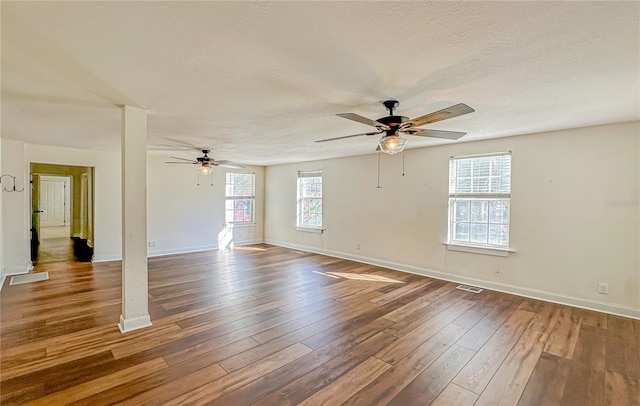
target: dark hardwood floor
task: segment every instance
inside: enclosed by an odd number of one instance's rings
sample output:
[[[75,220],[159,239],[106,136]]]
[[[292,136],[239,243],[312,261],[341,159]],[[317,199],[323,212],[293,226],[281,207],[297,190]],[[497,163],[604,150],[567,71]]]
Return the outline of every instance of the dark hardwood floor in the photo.
[[[257,245],[227,250],[161,257],[150,259],[149,286],[152,327],[121,335],[116,324],[120,316],[121,278],[120,263],[59,263],[39,265],[37,271],[49,271],[49,281],[4,287],[1,294],[1,404],[156,405],[199,404],[226,405],[548,405],[640,405],[640,321],[485,290],[477,295],[455,289],[456,284],[344,260],[266,245]]]

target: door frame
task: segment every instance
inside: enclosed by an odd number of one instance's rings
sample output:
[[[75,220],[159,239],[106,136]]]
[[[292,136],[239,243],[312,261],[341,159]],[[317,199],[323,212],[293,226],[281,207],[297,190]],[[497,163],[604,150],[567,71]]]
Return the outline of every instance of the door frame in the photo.
[[[31,248],[31,257],[33,263],[37,258],[37,252],[39,245],[40,225],[39,216],[37,212],[39,203],[39,178],[43,176],[66,177],[70,177],[70,186],[69,190],[70,196],[69,206],[71,237],[75,236],[74,229],[74,217],[78,217],[76,211],[81,209],[79,206],[74,210],[75,200],[80,196],[73,196],[80,191],[75,189],[79,186],[80,175],[85,172],[87,179],[87,189],[80,192],[85,200],[87,208],[85,207],[87,216],[84,220],[84,229],[78,230],[83,236],[77,235],[81,238],[86,238],[92,248],[95,248],[95,242],[94,238],[95,228],[95,166],[89,166],[41,163],[33,161],[29,163],[29,171],[31,182],[29,193],[29,207],[31,208],[30,235],[29,243]],[[81,219],[77,219],[78,225]]]

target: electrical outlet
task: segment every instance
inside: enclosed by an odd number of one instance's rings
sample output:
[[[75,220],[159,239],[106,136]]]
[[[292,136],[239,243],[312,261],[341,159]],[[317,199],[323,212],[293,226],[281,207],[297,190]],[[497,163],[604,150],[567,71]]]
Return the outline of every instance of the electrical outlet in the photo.
[[[597,292],[598,293],[607,295],[609,292],[609,288],[608,284],[600,283],[598,283]]]
[[[154,241],[149,241],[148,244],[148,248],[155,248],[156,246],[156,242]]]
[[[356,245],[356,250],[360,250],[361,249],[361,245],[362,244],[358,243]]]

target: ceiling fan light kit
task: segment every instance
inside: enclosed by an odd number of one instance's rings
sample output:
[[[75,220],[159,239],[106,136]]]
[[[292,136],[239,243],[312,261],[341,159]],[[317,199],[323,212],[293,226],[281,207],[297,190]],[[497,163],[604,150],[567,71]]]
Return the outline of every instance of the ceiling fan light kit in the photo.
[[[212,167],[208,164],[204,163],[199,169],[199,173],[204,176],[209,175],[212,171]]]
[[[384,153],[391,155],[393,155],[403,151],[405,147],[407,140],[396,135],[388,135],[381,138],[379,142],[380,150]]]
[[[201,165],[198,169],[198,174],[205,176],[210,174],[215,166],[225,167],[231,169],[244,169],[244,166],[236,165],[229,161],[225,160],[220,160],[218,161],[208,156],[210,150],[206,149],[202,149],[203,157],[198,157],[194,160],[177,157],[170,157],[181,161],[179,162],[172,161],[164,163],[177,164],[188,164]]]
[[[372,120],[354,113],[345,113],[337,114],[337,116],[375,127],[378,131],[331,138],[319,140],[315,142],[323,142],[355,137],[362,136],[368,136],[380,134],[384,134],[378,143],[379,150],[390,155],[396,154],[404,150],[407,140],[399,136],[400,133],[412,136],[416,136],[456,140],[467,134],[462,132],[422,129],[415,128],[420,126],[474,112],[475,110],[465,104],[460,103],[438,111],[413,119],[403,116],[399,116],[393,115],[394,109],[398,107],[399,103],[397,100],[387,100],[382,103],[389,112],[389,116],[380,118],[377,120]]]

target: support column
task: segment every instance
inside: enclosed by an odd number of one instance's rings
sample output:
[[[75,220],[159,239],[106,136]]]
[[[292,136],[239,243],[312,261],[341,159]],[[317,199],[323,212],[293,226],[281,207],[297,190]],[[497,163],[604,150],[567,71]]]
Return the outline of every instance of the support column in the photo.
[[[121,150],[122,178],[122,312],[118,326],[123,333],[152,325],[148,310],[148,269],[147,252],[146,153],[147,122],[145,110],[129,106],[121,107],[122,119]]]

